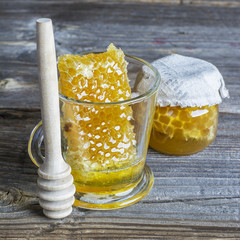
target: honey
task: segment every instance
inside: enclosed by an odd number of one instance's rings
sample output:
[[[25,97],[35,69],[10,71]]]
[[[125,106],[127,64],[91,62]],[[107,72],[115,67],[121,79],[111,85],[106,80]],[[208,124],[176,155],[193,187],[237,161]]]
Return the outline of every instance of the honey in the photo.
[[[131,122],[133,115],[131,106],[124,104],[95,104],[123,101],[131,98],[131,90],[127,73],[127,63],[121,50],[116,48],[111,44],[108,48],[107,52],[96,54],[90,54],[82,56],[74,55],[66,55],[59,57],[59,61],[58,66],[60,75],[59,82],[59,89],[61,94],[65,96],[73,99],[82,101],[81,104],[72,103],[61,101],[61,118],[62,134],[64,138],[63,147],[64,157],[71,167],[76,187],[79,192],[100,193],[104,194],[107,192],[118,191],[116,189],[127,188],[139,180],[144,166],[142,159],[137,159],[134,127]]]
[[[85,193],[89,193],[106,194],[115,194],[120,192],[124,189],[126,191],[133,188],[138,183],[141,178],[141,174],[145,163],[145,159],[140,159],[135,161],[132,165],[129,165],[125,168],[116,168],[111,170],[99,171],[86,171],[82,168],[77,168],[79,169],[73,168],[72,171],[72,175],[73,175],[77,192]]]
[[[156,107],[152,131],[150,141],[150,146],[156,150],[162,153],[173,155],[188,155],[196,153],[202,150],[212,143],[216,136],[218,119],[218,105],[212,105],[214,106],[194,107],[190,107],[182,108],[178,106],[174,107],[167,106],[163,107],[158,106]]]

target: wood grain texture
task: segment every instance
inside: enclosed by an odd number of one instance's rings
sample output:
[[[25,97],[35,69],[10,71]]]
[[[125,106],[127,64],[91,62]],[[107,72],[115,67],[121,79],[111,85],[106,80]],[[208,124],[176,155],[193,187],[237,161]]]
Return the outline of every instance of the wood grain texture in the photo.
[[[153,3],[83,3],[76,1],[9,1],[1,0],[0,5],[0,174],[0,239],[177,239],[240,239],[240,93],[240,41],[240,8],[185,5],[165,5]],[[54,23],[57,54],[102,50],[112,41],[126,52],[150,61],[173,52],[204,59],[215,64],[223,75],[231,96],[221,104],[220,111],[218,134],[213,144],[203,151],[195,155],[184,157],[165,156],[149,148],[147,162],[154,172],[155,178],[154,187],[148,196],[138,203],[124,209],[109,211],[92,211],[74,208],[72,216],[62,220],[51,220],[44,217],[36,195],[37,168],[31,162],[27,153],[27,144],[30,132],[40,119],[40,111],[39,90],[37,81],[36,47],[35,42],[35,19],[42,17],[51,17]]]
[[[183,0],[182,3],[183,4],[191,4],[201,6],[216,6],[233,7],[239,7],[240,5],[240,4],[239,0]]]
[[[169,4],[184,5],[182,4],[188,5],[209,6],[217,6],[234,7],[238,6],[239,8],[240,4],[239,0],[71,0],[71,2],[82,2],[89,3],[93,2],[104,3],[111,3],[115,2],[123,3],[121,2],[134,3],[146,3],[150,4],[155,3],[165,4]],[[49,0],[40,0],[46,2]],[[57,0],[60,2],[66,0]]]

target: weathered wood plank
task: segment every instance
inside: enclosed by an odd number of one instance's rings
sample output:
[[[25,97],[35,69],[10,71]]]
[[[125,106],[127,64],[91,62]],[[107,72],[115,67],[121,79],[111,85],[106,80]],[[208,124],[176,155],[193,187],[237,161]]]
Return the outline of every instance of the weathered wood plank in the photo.
[[[232,98],[222,104],[221,112],[240,113],[238,103],[240,99],[239,94],[240,86],[235,83],[240,73],[239,58],[240,53],[239,44],[239,36],[240,8],[224,8],[180,6],[170,6],[154,4],[135,4],[131,3],[117,4],[107,4],[99,5],[95,3],[89,4],[72,3],[65,2],[63,11],[62,3],[51,1],[51,7],[39,9],[38,4],[43,5],[45,1],[18,3],[24,11],[24,16],[14,1],[5,5],[3,0],[1,7],[2,21],[0,18],[0,68],[2,69],[0,77],[0,107],[39,108],[39,93],[37,83],[37,75],[35,37],[35,21],[39,16],[50,16],[54,19],[57,50],[58,55],[69,52],[73,53],[103,49],[111,42],[121,47],[124,51],[150,61],[171,53],[176,53],[201,58],[209,61],[216,65],[223,74]],[[12,31],[5,35],[9,23],[12,27]],[[146,6],[149,11],[144,11]],[[136,29],[133,33],[132,29]]]
[[[233,1],[235,0],[209,0],[211,1],[207,0],[183,0],[182,4],[191,4],[199,6],[216,6],[233,7],[238,7],[240,6],[240,2],[237,0]]]
[[[240,217],[239,213],[240,199],[239,179],[240,171],[239,144],[233,138],[239,139],[240,132],[228,131],[239,122],[239,115],[220,114],[219,129],[217,139],[210,147],[199,153],[191,156],[182,157],[164,156],[150,149],[147,160],[154,172],[155,178],[155,184],[150,194],[139,203],[125,209],[110,211],[90,211],[78,209],[74,209],[72,216],[62,221],[54,221],[44,218],[36,199],[36,187],[37,169],[31,162],[27,154],[27,142],[30,131],[33,126],[40,118],[40,112],[8,110],[0,110],[0,143],[1,166],[0,173],[0,238],[5,237],[11,232],[11,237],[30,237],[38,239],[48,238],[56,239],[77,238],[80,233],[83,238],[90,239],[110,238],[115,239],[162,239],[172,239],[176,237],[192,237],[206,239],[215,237],[232,239],[240,237],[240,233],[235,230],[240,229]],[[17,230],[15,236],[13,229]]]
[[[0,203],[0,239],[240,239],[240,107],[240,86],[239,82],[240,68],[240,47],[239,39],[240,8],[195,6],[200,1],[182,1],[192,5],[167,5],[152,3],[91,3],[75,1],[11,1],[1,0],[0,5]],[[165,156],[149,148],[147,161],[155,174],[155,184],[150,194],[140,202],[124,209],[109,211],[91,211],[74,208],[72,216],[62,220],[50,220],[44,217],[36,196],[37,167],[32,164],[27,153],[27,143],[31,130],[40,119],[39,91],[37,81],[37,73],[35,35],[35,20],[40,17],[50,17],[54,20],[57,54],[93,51],[105,48],[111,41],[121,47],[124,51],[150,61],[173,52],[208,60],[217,66],[223,75],[230,92],[231,98],[223,102],[220,107],[219,128],[217,138],[213,144],[200,153],[185,157]]]
[[[234,7],[238,7],[240,6],[240,2],[237,0],[192,0],[114,0],[116,1],[110,0],[81,0],[81,2],[90,3],[94,2],[103,3],[111,3],[116,2],[123,3],[127,2],[128,3],[146,3],[151,4],[155,3],[166,4],[173,4],[180,5],[184,4],[189,5],[187,4],[202,6],[215,6]],[[78,0],[71,0],[71,3],[78,2]],[[47,0],[41,0],[41,2],[45,1],[46,2],[50,2]],[[64,2],[65,0],[57,0],[61,2],[62,1]]]

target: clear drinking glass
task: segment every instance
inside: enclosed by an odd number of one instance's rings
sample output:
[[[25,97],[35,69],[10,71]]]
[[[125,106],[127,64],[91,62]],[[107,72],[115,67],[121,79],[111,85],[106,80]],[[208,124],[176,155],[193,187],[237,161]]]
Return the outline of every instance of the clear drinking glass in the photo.
[[[145,163],[155,107],[155,99],[160,80],[159,72],[148,63],[141,59],[126,54],[126,60],[128,63],[128,77],[130,80],[132,98],[123,101],[102,103],[81,101],[69,98],[63,95],[59,94],[60,100],[62,153],[65,160],[71,166],[76,188],[75,201],[74,205],[89,209],[110,209],[121,208],[132,204],[138,201],[148,194],[153,184],[154,177],[152,171]],[[28,149],[30,158],[38,166],[45,160],[41,153],[41,147],[43,139],[43,132],[41,122],[33,129],[30,137]],[[134,88],[137,77],[139,81],[141,71],[143,66],[148,67],[154,76],[154,81],[150,82],[148,87],[144,93],[138,94]]]

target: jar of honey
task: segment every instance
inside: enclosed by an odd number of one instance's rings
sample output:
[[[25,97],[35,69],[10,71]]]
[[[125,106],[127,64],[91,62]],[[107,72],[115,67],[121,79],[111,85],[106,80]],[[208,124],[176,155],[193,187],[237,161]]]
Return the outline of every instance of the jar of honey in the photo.
[[[196,153],[202,150],[212,143],[216,136],[217,131],[218,117],[218,104],[212,106],[196,107],[190,107],[182,108],[178,106],[174,107],[167,106],[163,107],[157,106],[155,110],[155,114],[154,119],[150,141],[150,146],[154,149],[162,153],[174,155],[187,155]]]
[[[195,58],[183,56],[177,54],[173,54],[157,60],[151,64],[159,71],[161,77],[161,81],[157,97],[157,103],[150,140],[150,146],[154,149],[162,153],[172,155],[188,155],[196,153],[202,150],[211,144],[215,139],[217,132],[219,105],[224,97],[229,97],[228,91],[225,87],[225,84],[221,74],[215,66],[208,62]],[[147,70],[143,69],[136,88],[139,93],[144,90],[151,80],[151,76]]]

